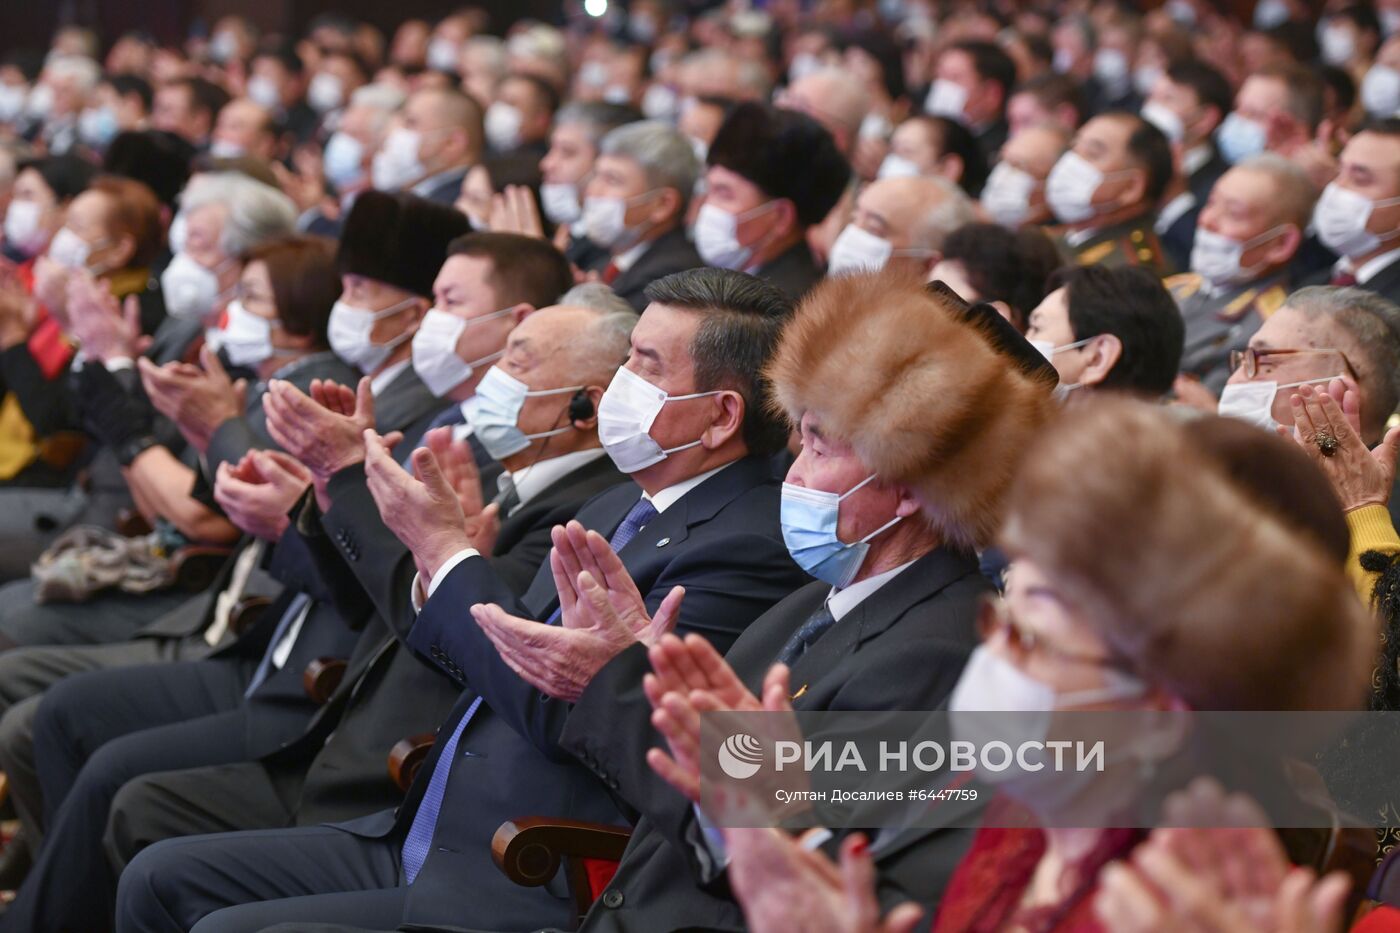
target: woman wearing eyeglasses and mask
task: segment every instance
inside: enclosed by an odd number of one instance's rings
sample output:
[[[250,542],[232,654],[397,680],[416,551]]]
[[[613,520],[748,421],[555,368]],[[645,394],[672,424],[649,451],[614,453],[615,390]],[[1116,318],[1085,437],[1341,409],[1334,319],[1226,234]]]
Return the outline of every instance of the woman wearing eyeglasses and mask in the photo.
[[[935,910],[934,933],[1101,930],[1094,908],[1102,868],[1129,855],[1147,834],[1135,829],[1062,829],[1066,817],[1094,815],[1100,827],[1168,791],[1198,739],[1188,726],[1173,731],[1156,718],[1164,711],[1342,710],[1362,707],[1375,646],[1374,630],[1342,571],[1348,535],[1327,480],[1286,442],[1217,417],[1183,422],[1158,407],[1122,399],[1094,399],[1071,409],[1033,446],[1011,494],[1001,542],[1014,561],[1004,604],[984,615],[983,638],[948,703],[953,733],[976,741],[991,711],[1105,711],[1148,726],[1108,754],[1106,771],[1083,783],[1074,772],[1011,770],[985,778],[996,796]],[[749,919],[773,915],[763,900],[780,894],[823,920],[801,928],[822,931],[870,930],[880,915],[870,884],[880,867],[856,839],[843,846],[844,877],[771,829],[728,831],[729,876]],[[1261,762],[1246,793],[1275,791],[1282,783],[1275,768]],[[889,929],[910,929],[911,908],[900,908]],[[1069,717],[1040,717],[1050,730]]]

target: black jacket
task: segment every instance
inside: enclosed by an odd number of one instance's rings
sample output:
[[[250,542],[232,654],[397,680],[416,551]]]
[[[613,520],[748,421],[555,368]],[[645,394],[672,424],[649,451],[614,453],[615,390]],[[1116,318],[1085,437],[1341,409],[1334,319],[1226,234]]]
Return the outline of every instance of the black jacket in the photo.
[[[614,291],[641,313],[648,303],[644,295],[645,287],[657,279],[673,273],[701,267],[705,265],[687,237],[683,226],[678,226],[654,240],[630,268],[619,274],[612,284]]]

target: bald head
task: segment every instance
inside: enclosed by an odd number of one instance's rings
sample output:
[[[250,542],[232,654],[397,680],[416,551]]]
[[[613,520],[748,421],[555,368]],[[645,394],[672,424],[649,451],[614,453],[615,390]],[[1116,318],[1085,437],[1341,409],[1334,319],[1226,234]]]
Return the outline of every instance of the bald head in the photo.
[[[849,73],[839,68],[823,68],[791,83],[783,94],[780,103],[784,107],[805,113],[820,123],[830,132],[844,151],[849,152],[853,146],[862,123],[869,112],[871,104],[868,93],[859,82],[851,80]]]
[[[896,177],[877,180],[863,189],[857,200],[853,223],[865,230],[890,241],[895,250],[924,251],[936,259],[948,234],[974,219],[973,204],[956,185],[940,177]]]

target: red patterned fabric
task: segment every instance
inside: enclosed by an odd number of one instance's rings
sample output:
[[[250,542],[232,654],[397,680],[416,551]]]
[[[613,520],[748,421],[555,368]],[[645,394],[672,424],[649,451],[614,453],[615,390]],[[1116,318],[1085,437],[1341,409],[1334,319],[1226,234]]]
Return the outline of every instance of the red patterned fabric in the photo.
[[[1003,797],[990,804],[987,823],[976,835],[972,845],[958,866],[941,901],[932,929],[933,933],[1103,933],[1094,917],[1092,904],[1099,870],[1107,863],[1125,855],[1143,837],[1139,830],[1105,830],[1099,845],[1080,863],[1074,876],[1066,879],[1065,900],[1053,907],[1021,908],[1021,901],[1045,850],[1045,834],[1033,825],[1028,812]]]
[[[1400,910],[1389,906],[1380,906],[1370,912],[1351,928],[1352,933],[1400,933]]]

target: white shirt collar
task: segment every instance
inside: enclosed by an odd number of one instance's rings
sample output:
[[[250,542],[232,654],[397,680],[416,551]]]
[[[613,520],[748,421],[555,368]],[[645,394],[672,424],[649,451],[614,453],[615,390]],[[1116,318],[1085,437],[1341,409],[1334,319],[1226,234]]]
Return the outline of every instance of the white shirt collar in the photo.
[[[1355,275],[1359,284],[1365,284],[1386,268],[1400,259],[1400,247],[1378,255],[1356,269]]]
[[[371,387],[372,395],[377,399],[397,377],[401,372],[411,364],[411,359],[405,359],[389,366],[371,378]]]
[[[651,245],[653,241],[642,241],[623,252],[612,257],[611,262],[618,269],[619,273],[625,272],[636,263]]]
[[[1159,235],[1163,234],[1179,219],[1195,206],[1196,202],[1195,196],[1187,189],[1174,197],[1159,209],[1157,218],[1154,224],[1154,231]]]
[[[654,495],[643,492],[642,497],[650,501],[658,513],[662,513],[686,494],[717,473],[737,461],[730,462],[698,475],[674,484],[659,491]]]
[[[887,571],[851,584],[840,590],[833,588],[826,601],[826,606],[835,620],[839,621],[862,602],[913,564],[912,560]]]
[[[513,473],[505,471],[498,480],[498,487],[504,490],[506,481],[513,482],[520,506],[525,504],[571,472],[605,455],[605,451],[600,447],[568,453],[536,462]]]
[[[1182,154],[1182,166],[1183,174],[1188,177],[1194,174],[1211,161],[1213,153],[1212,147],[1207,143],[1203,143],[1186,151]]]

